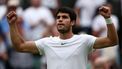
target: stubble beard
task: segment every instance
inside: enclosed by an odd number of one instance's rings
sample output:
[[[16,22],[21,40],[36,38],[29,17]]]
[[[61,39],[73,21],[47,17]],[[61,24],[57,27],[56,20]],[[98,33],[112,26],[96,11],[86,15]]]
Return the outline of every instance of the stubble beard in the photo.
[[[70,31],[70,28],[65,28],[59,29],[57,28],[59,33],[64,34]]]

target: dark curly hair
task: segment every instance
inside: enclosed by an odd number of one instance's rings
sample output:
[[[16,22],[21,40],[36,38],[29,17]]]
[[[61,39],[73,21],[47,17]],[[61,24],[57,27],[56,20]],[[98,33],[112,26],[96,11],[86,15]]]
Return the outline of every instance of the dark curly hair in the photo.
[[[54,17],[56,17],[58,13],[62,12],[63,13],[68,13],[71,19],[71,21],[76,21],[77,16],[74,10],[68,7],[62,7],[58,9],[56,13],[56,16]]]

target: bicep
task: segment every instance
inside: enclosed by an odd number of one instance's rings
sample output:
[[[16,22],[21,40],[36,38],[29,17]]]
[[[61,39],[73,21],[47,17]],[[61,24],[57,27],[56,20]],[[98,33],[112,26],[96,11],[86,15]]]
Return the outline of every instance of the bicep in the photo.
[[[21,44],[20,48],[21,50],[19,51],[23,52],[26,52],[35,54],[39,53],[38,48],[37,49],[36,45],[34,41],[28,41],[26,42],[22,44]]]
[[[110,41],[111,40],[106,37],[99,37],[101,38],[97,38],[93,47],[95,49],[105,48],[111,46],[112,44],[112,42]]]

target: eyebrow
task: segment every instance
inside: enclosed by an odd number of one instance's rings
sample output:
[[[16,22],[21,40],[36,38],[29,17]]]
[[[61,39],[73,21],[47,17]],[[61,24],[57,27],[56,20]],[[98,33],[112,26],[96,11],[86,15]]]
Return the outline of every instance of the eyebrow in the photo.
[[[57,15],[56,19],[57,18],[61,18],[59,17],[68,18],[68,16],[66,15]]]

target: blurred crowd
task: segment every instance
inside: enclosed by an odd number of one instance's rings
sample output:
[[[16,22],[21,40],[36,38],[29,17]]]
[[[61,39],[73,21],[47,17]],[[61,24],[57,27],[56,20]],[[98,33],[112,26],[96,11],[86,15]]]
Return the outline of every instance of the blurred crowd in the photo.
[[[22,36],[25,40],[38,40],[38,39],[50,36],[58,36],[58,33],[55,26],[55,14],[56,10],[60,7],[67,6],[73,8],[76,12],[78,16],[77,18],[77,22],[73,29],[74,34],[89,34],[93,35],[97,37],[103,36],[107,36],[107,30],[105,21],[103,17],[99,15],[98,10],[99,7],[104,4],[105,5],[110,7],[112,11],[113,9],[114,11],[113,5],[106,0],[0,0],[0,69],[46,69],[46,60],[45,56],[42,56],[38,54],[22,53],[16,52],[13,47],[11,41],[10,35],[10,31],[6,16],[7,13],[11,11],[15,11],[16,12],[18,17],[17,21],[18,31]],[[119,69],[119,61],[118,46],[108,48],[95,50],[91,53],[89,54],[88,59],[89,59],[87,68],[90,69]],[[113,12],[111,17],[117,31],[118,31],[119,27],[119,20],[117,16],[117,15],[113,14]]]

